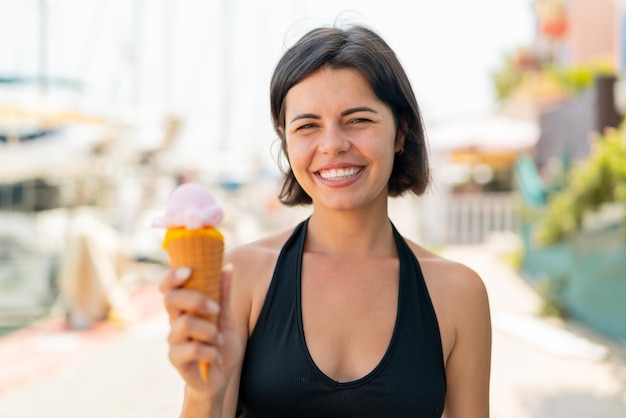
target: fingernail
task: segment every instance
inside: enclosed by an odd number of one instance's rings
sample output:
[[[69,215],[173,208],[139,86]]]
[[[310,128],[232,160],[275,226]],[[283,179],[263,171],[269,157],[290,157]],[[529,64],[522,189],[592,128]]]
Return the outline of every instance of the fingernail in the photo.
[[[223,268],[224,271],[232,272],[234,270],[234,266],[233,263],[227,263]]]
[[[188,267],[180,267],[175,270],[175,278],[177,282],[181,283],[188,279],[190,277],[191,273],[191,269]]]
[[[220,307],[217,303],[211,300],[208,300],[206,304],[206,308],[209,314],[215,314],[213,315],[219,314],[221,308]]]
[[[222,334],[220,333],[218,333],[216,338],[216,342],[218,346],[222,346],[224,343],[224,338]]]

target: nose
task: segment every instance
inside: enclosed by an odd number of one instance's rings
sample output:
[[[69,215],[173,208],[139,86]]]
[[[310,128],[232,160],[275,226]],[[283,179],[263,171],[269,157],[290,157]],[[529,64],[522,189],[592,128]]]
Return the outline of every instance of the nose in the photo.
[[[344,131],[339,127],[332,126],[326,128],[320,136],[319,141],[318,149],[321,153],[335,155],[346,152],[350,149],[351,145],[350,139]]]

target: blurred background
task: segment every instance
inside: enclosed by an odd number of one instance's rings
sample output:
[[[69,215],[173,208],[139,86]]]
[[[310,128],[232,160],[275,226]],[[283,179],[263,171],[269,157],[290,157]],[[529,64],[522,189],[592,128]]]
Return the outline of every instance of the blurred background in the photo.
[[[626,2],[619,0],[443,0],[435,1],[263,0],[0,0],[0,358],[0,416],[173,416],[180,404],[181,382],[166,362],[166,324],[155,284],[168,261],[160,246],[162,232],[149,227],[177,183],[199,181],[210,187],[225,208],[224,234],[229,247],[293,225],[308,215],[309,208],[285,208],[278,201],[278,150],[269,112],[269,79],[279,56],[305,32],[319,25],[358,23],[373,27],[394,49],[409,75],[425,122],[433,167],[433,186],[422,198],[406,197],[390,200],[390,216],[405,236],[476,269],[486,282],[494,315],[493,417],[626,417],[626,141],[622,124],[626,103]],[[131,385],[149,388],[131,397]]]

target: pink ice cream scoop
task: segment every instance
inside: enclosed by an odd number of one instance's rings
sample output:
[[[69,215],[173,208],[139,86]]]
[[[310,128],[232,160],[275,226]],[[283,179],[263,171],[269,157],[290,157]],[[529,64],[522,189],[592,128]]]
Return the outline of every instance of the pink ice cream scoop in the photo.
[[[170,195],[166,209],[165,214],[155,219],[152,224],[153,227],[162,228],[184,227],[191,230],[209,226],[217,227],[223,221],[223,210],[218,204],[212,194],[202,185],[195,183],[184,183],[176,188]]]

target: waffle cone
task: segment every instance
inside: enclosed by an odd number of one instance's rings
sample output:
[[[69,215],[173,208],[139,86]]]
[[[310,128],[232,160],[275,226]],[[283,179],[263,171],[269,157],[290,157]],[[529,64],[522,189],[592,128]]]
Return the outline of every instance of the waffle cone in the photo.
[[[167,250],[172,268],[183,267],[190,267],[192,271],[191,276],[186,282],[185,287],[194,289],[200,291],[218,303],[220,303],[221,290],[220,288],[222,269],[222,259],[224,248],[224,240],[219,236],[209,236],[197,234],[199,236],[189,236],[177,239],[170,240],[167,244]],[[216,321],[216,316],[208,318],[214,322]]]
[[[219,303],[221,295],[221,278],[224,243],[223,237],[218,233],[209,236],[201,231],[196,234],[194,231],[185,230],[182,237],[166,240],[166,247],[172,268],[191,267],[191,275],[185,284],[185,288],[190,288],[200,291],[215,301]],[[210,374],[209,364],[200,361],[199,366],[201,376],[204,381],[208,381]],[[206,316],[212,322],[217,322],[217,315]]]

